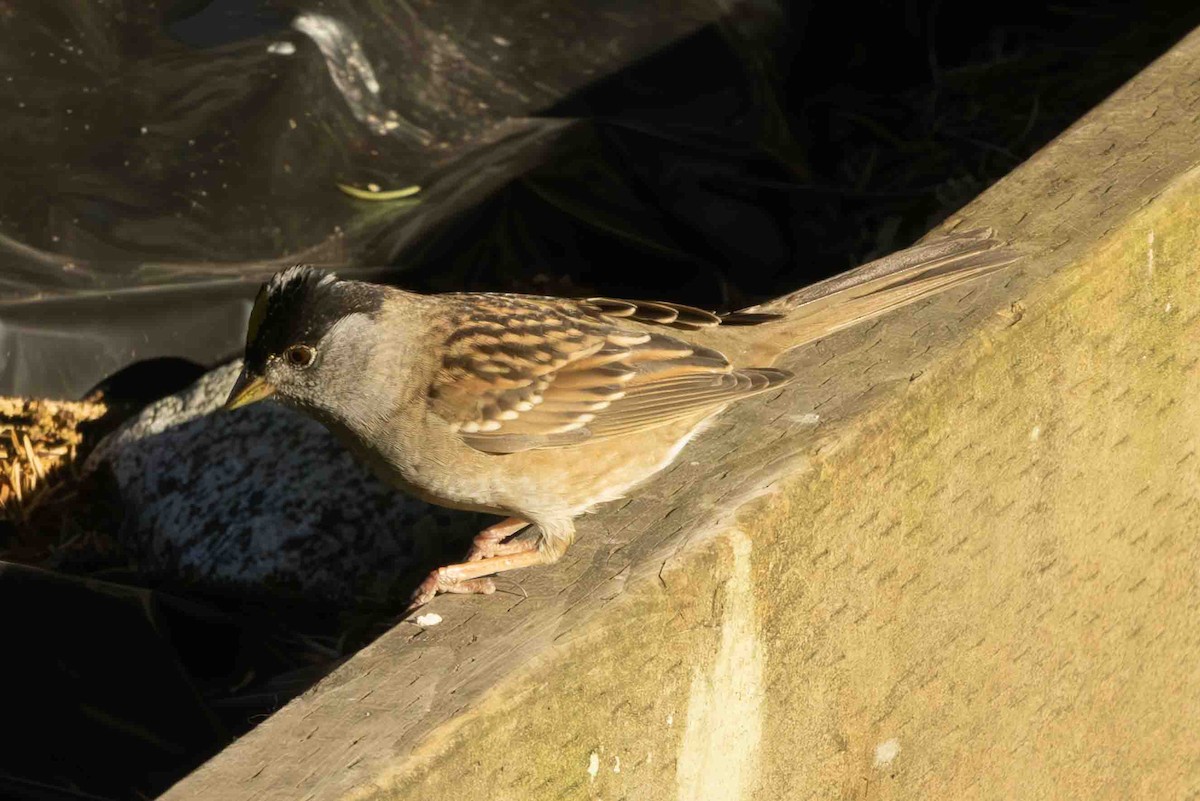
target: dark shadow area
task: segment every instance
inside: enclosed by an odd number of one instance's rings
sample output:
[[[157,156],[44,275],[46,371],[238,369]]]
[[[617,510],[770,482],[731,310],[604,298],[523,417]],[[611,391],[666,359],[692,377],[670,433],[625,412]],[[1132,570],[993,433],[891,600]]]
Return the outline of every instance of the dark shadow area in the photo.
[[[179,391],[194,383],[207,369],[185,358],[163,357],[134,363],[107,377],[88,392],[86,396],[96,395],[104,398],[109,405],[122,405],[134,408],[139,408],[154,400]]]
[[[832,4],[787,3],[778,26],[751,42],[732,26],[712,26],[543,110],[546,116],[584,120],[539,165],[392,257],[406,270],[399,282],[429,290],[473,289],[660,297],[724,311],[763,300],[907,246],[1045,145],[1200,21],[1197,9],[1169,3],[1137,8],[1118,3],[966,9],[912,2],[872,4],[863,14]]]
[[[790,3],[775,14],[742,12],[655,45],[644,41],[615,72],[550,58],[524,66],[509,44],[522,36],[494,19],[458,44],[492,48],[469,100],[441,118],[428,110],[462,88],[406,61],[408,50],[460,5],[415,4],[427,18],[369,27],[362,13],[336,2],[322,12],[363,30],[363,47],[374,54],[386,107],[405,111],[415,131],[409,139],[366,134],[373,111],[352,112],[332,84],[317,40],[289,28],[298,4],[188,1],[156,17],[72,11],[37,21],[35,50],[74,25],[81,60],[59,65],[7,56],[20,88],[0,82],[3,106],[21,120],[5,138],[11,193],[0,207],[0,322],[8,339],[3,373],[10,393],[68,395],[93,387],[126,413],[182,388],[237,346],[259,278],[291,259],[349,265],[410,288],[663,298],[726,311],[754,303],[908,245],[1034,153],[1200,23],[1195,4],[1091,2],[961,8],[929,0],[874,4]],[[18,742],[0,755],[0,796],[31,799],[152,798],[341,663],[392,621],[424,571],[465,547],[466,536],[412,549],[416,555],[381,593],[348,599],[305,596],[286,586],[225,588],[151,571],[121,533],[122,511],[91,503],[112,494],[80,481],[64,492],[77,500],[0,526],[0,559],[12,560],[17,527],[35,525],[56,558],[28,564],[0,563],[0,599],[10,656],[0,674],[16,696],[4,718]],[[419,202],[365,202],[337,192],[334,181],[391,189],[419,182]],[[154,57],[106,74],[105,49]],[[422,74],[421,98],[396,88],[408,69]],[[89,108],[97,115],[100,137],[73,127]],[[103,111],[113,97],[141,99],[142,106]]]

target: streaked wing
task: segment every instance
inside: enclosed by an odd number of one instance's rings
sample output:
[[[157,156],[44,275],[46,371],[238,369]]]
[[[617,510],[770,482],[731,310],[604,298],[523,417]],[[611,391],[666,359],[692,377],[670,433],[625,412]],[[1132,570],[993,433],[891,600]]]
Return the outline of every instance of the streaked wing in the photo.
[[[444,360],[429,389],[430,408],[471,446],[486,452],[501,453],[560,446],[648,429],[784,383],[792,376],[781,370],[734,370],[722,354],[646,328],[655,325],[692,329],[721,323],[723,319],[707,312],[673,304],[603,299],[576,301],[513,295],[444,295],[447,305]],[[630,325],[624,318],[635,320],[643,325]]]

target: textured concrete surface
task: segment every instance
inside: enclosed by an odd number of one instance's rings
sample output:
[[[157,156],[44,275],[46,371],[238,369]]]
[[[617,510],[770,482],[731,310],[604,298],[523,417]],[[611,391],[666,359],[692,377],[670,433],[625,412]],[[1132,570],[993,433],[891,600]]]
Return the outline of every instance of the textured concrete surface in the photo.
[[[1200,181],[1192,178],[1028,299],[1010,326],[981,333],[955,360],[915,382],[866,420],[853,444],[813,459],[811,469],[742,511],[740,523],[702,553],[678,559],[664,577],[595,620],[590,636],[556,650],[544,663],[499,686],[481,706],[425,745],[413,763],[383,780],[369,798],[446,798],[467,799],[1190,798],[1200,787],[1200,440]]]
[[[166,798],[373,799],[1184,798],[1200,794],[1200,679],[1196,627],[1198,374],[1197,213],[1200,209],[1200,35],[1193,34],[1081,122],[965,209],[948,227],[990,225],[1029,255],[1019,268],[797,351],[783,364],[803,376],[794,386],[727,413],[645,492],[586,521],[575,547],[552,569],[514,574],[506,596],[436,599],[437,628],[401,624],[169,792]]]

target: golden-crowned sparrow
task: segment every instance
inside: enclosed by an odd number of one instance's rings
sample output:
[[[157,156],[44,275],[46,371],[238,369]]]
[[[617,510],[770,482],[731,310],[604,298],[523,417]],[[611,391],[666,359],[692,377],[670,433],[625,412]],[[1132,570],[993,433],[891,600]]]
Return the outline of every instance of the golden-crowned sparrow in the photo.
[[[441,592],[493,592],[490,573],[557,561],[574,539],[574,518],[623,495],[670,463],[704,423],[731,403],[788,383],[793,374],[770,366],[781,353],[994,270],[1017,258],[985,232],[972,232],[920,245],[805,289],[765,307],[783,312],[743,311],[721,316],[679,304],[597,298],[578,300],[508,294],[415,294],[394,288],[338,279],[334,275],[299,265],[276,274],[260,291],[249,321],[244,367],[226,405],[232,409],[272,395],[320,420],[389,484],[440,505],[504,515],[507,519],[480,532],[466,562],[435,569],[415,593],[414,606]],[[532,522],[539,536],[509,538]]]

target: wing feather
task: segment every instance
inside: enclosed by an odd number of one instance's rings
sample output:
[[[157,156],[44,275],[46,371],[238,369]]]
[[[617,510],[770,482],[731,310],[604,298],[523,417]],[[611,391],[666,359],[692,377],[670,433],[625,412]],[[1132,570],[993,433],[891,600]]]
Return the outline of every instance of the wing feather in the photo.
[[[646,328],[657,326],[688,330],[722,323],[717,315],[677,304],[606,299],[579,301],[512,295],[463,295],[445,295],[445,355],[427,393],[431,410],[473,447],[489,453],[509,453],[528,449],[554,447],[644,430],[707,410],[786,382],[792,375],[781,370],[734,370],[723,354]]]

